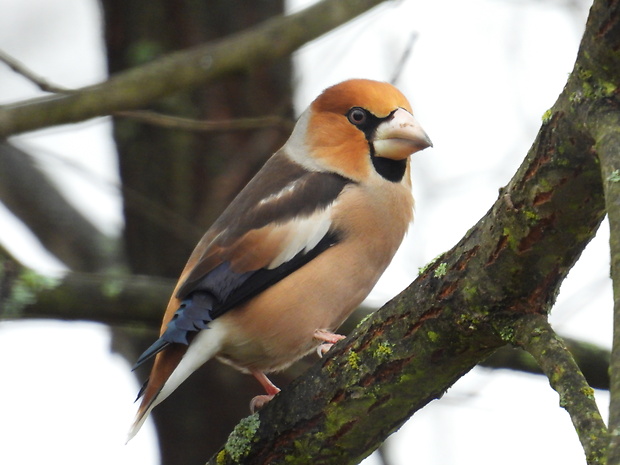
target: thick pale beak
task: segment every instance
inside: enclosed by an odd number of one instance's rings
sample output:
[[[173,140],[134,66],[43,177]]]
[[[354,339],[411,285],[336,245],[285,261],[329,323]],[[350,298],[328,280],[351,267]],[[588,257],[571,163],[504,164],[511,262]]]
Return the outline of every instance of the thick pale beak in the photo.
[[[410,113],[400,107],[393,115],[391,119],[385,121],[378,126],[374,137],[373,144],[375,151],[375,156],[397,160],[401,160],[416,152],[433,146],[432,142],[414,117]]]

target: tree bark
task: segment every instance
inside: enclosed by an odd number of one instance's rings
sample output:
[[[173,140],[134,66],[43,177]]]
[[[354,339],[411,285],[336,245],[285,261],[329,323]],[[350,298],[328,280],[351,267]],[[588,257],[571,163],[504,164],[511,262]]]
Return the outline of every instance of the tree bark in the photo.
[[[553,108],[546,113],[542,127],[526,159],[491,209],[452,250],[437,258],[410,287],[361,325],[351,336],[334,347],[327,358],[289,386],[259,413],[247,418],[237,426],[222,449],[208,463],[306,463],[313,461],[338,464],[359,462],[414,413],[430,401],[440,396],[453,382],[502,345],[513,343],[534,350],[524,342],[523,335],[547,332],[546,319],[562,281],[596,231],[605,213],[598,153],[604,150],[606,131],[617,131],[613,126],[600,131],[601,114],[617,113],[620,75],[616,70],[620,45],[620,2],[594,1],[574,71]],[[589,463],[606,463],[604,424],[589,391],[551,378],[552,384],[569,403],[565,403],[576,423]],[[541,351],[537,357],[551,377],[553,365],[577,379],[583,379],[578,369]],[[545,324],[527,326],[535,315]],[[589,440],[587,432],[599,438],[595,444]],[[572,407],[578,404],[582,410],[577,415]],[[590,418],[585,423],[578,418]]]

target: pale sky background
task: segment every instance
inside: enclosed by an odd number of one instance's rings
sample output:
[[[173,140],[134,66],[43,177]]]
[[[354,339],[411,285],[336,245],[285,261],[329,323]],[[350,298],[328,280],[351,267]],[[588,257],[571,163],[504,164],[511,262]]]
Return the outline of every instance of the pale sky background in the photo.
[[[557,99],[573,66],[590,3],[579,0],[513,1],[509,0],[407,0],[383,6],[307,46],[295,55],[298,113],[325,87],[350,77],[390,80],[413,32],[418,37],[397,85],[409,98],[419,120],[436,146],[414,156],[412,168],[417,219],[397,258],[370,298],[376,304],[396,294],[415,277],[418,268],[454,245],[488,209],[521,162],[540,125],[542,115]],[[159,464],[151,422],[125,447],[124,440],[136,407],[133,403],[138,386],[125,359],[111,354],[109,333],[103,325],[46,321],[0,322],[0,419],[0,464],[23,465],[38,463],[88,464]],[[559,399],[544,377],[476,369],[459,381],[443,398],[424,409],[388,441],[394,464],[420,463],[429,465],[553,463],[584,464],[584,455],[567,413],[558,406]],[[0,0],[0,48],[59,86],[78,87],[105,79],[98,6],[94,0]],[[10,139],[33,154],[68,197],[104,232],[117,235],[122,225],[117,169],[108,121],[104,117],[81,124],[47,130]],[[612,310],[608,249],[608,227],[605,222],[564,285],[551,319],[558,332],[610,347]],[[45,253],[27,230],[0,205],[0,242],[26,264],[46,273],[62,273],[62,265]],[[35,87],[0,63],[0,105],[37,95]],[[608,393],[596,392],[600,409],[607,414]]]

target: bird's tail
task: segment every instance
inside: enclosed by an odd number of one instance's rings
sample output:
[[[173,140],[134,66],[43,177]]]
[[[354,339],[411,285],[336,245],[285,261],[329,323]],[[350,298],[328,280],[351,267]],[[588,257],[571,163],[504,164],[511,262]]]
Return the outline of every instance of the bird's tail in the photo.
[[[224,338],[225,328],[218,319],[210,324],[209,330],[197,332],[189,346],[177,343],[171,344],[156,355],[151,375],[143,391],[142,401],[137,413],[135,420],[129,431],[127,442],[137,433],[150,413],[152,409],[166,398],[197,369],[219,352]]]

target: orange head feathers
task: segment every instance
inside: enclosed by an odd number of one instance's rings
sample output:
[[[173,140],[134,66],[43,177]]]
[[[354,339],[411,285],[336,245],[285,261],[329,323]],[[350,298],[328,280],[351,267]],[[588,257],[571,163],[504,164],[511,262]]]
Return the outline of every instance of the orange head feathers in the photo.
[[[359,180],[364,179],[378,169],[375,162],[379,158],[404,161],[399,164],[404,168],[409,155],[432,145],[429,138],[414,118],[410,104],[404,95],[397,89],[388,83],[362,79],[352,79],[328,88],[312,103],[306,113],[301,117],[290,141],[294,142],[299,139],[295,133],[303,133],[303,144],[312,160],[307,165],[317,168],[317,162],[325,168]],[[378,160],[379,165],[394,165],[383,160]]]

